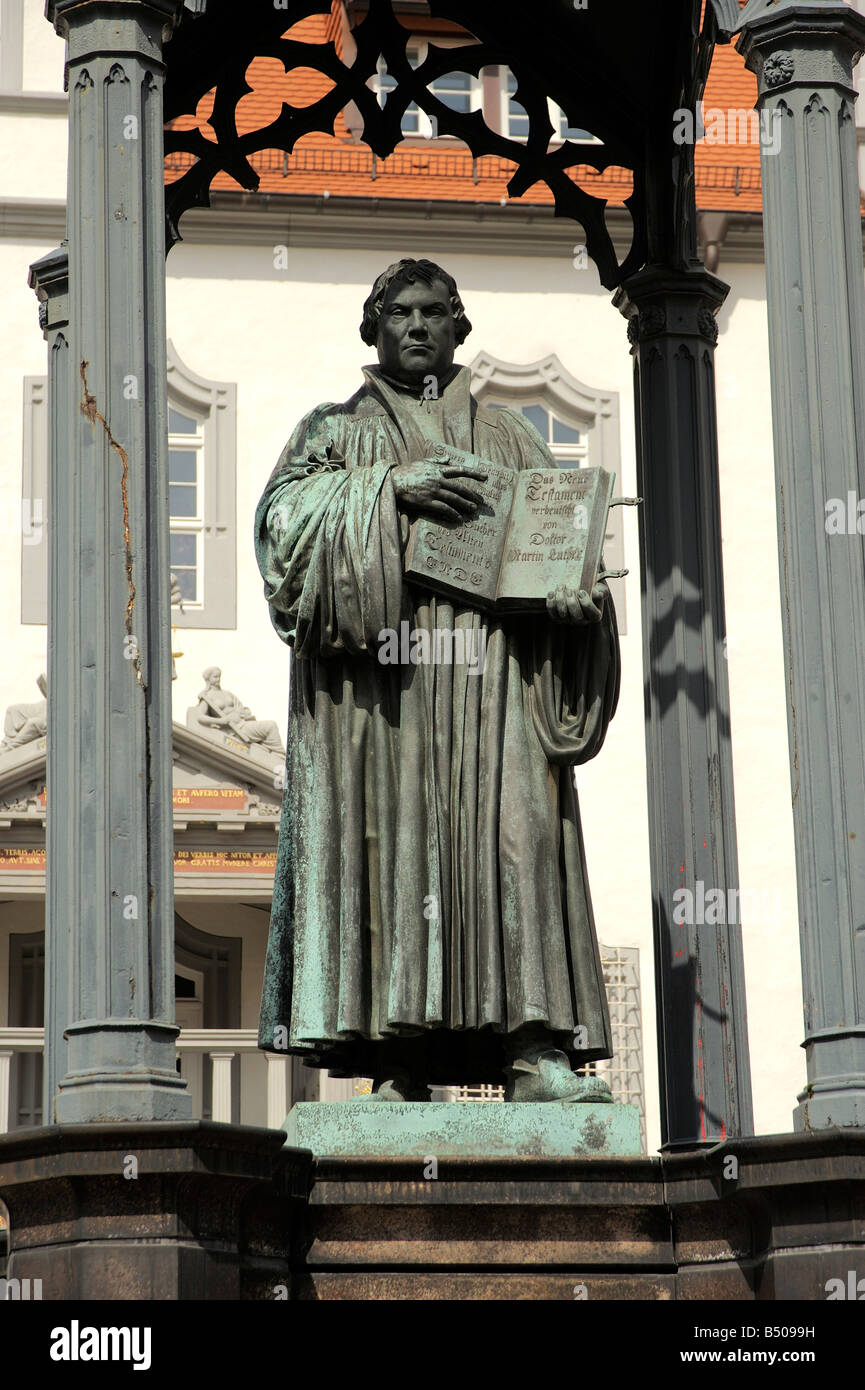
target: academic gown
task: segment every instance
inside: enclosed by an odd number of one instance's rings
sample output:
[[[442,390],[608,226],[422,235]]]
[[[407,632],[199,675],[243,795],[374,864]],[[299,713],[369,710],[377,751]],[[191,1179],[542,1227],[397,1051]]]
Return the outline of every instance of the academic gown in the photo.
[[[256,553],[275,630],[292,647],[285,785],[261,1010],[259,1047],[296,1054],[339,1075],[379,1075],[412,1056],[432,1084],[496,1084],[506,1060],[502,1036],[528,1023],[541,1023],[574,1064],[611,1056],[609,1016],[589,892],[573,767],[598,753],[616,706],[619,688],[619,644],[612,599],[606,599],[602,623],[582,626],[554,624],[544,614],[496,616],[432,594],[402,579],[408,521],[399,513],[390,473],[395,465],[429,455],[431,441],[443,441],[515,470],[556,467],[539,435],[521,413],[479,406],[469,392],[469,368],[455,367],[437,400],[424,401],[371,366],[361,389],[345,404],[323,404],[303,418],[283,451],[256,510]],[[482,675],[465,665],[380,663],[381,633],[414,630],[470,629],[473,653],[487,637]]]

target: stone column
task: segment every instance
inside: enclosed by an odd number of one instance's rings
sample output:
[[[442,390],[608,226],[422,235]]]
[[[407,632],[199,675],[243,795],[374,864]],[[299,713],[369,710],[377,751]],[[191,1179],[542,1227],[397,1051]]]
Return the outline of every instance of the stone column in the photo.
[[[5,1134],[9,1129],[10,1118],[11,1066],[14,1055],[12,1049],[0,1049],[0,1135]]]
[[[230,1123],[232,1112],[232,1065],[235,1053],[231,1051],[220,1050],[209,1053],[212,1066],[211,1118],[215,1121]]]
[[[289,1087],[290,1081],[289,1058],[270,1053],[264,1053],[267,1065],[266,1077],[267,1123],[269,1128],[279,1128],[283,1123],[289,1109]]]
[[[710,1145],[753,1129],[741,936],[738,918],[738,876],[727,682],[714,379],[715,315],[729,287],[697,265],[682,274],[651,267],[628,280],[614,299],[628,321],[634,361],[639,491],[644,500],[641,519],[641,562],[648,788],[663,1146],[666,1150]]]
[[[182,0],[48,0],[47,16],[66,40],[69,107],[68,227],[71,393],[66,420],[57,422],[69,437],[69,469],[57,480],[50,524],[54,590],[65,586],[60,619],[49,626],[51,748],[63,752],[67,777],[48,786],[50,942],[68,923],[70,1008],[67,1062],[53,1110],[58,1122],[184,1118],[191,1112],[185,1083],[176,1071],[174,1004],[170,654],[162,126],[163,44],[182,11]]]
[[[865,490],[865,298],[852,69],[865,44],[865,20],[843,4],[801,0],[778,4],[747,25],[737,45],[758,79],[761,119],[776,136],[761,154],[778,519],[794,826],[798,882],[808,1082],[793,1116],[796,1129],[865,1124],[865,666],[861,644],[865,623]]]
[[[73,630],[75,622],[74,596],[67,579],[73,571],[73,558],[80,540],[76,518],[67,508],[70,479],[70,413],[72,408],[68,320],[68,258],[65,244],[30,266],[29,283],[38,297],[40,325],[48,344],[48,431],[47,496],[44,503],[48,549],[48,635]],[[67,682],[62,668],[55,670],[57,647],[49,641],[47,675],[48,683],[46,876],[45,1013],[43,1084],[43,1117],[46,1125],[54,1122],[54,1104],[60,1080],[67,1073],[65,1028],[71,1020],[70,971],[70,937],[73,919],[64,868],[74,857],[73,816],[52,816],[51,805],[56,787],[59,796],[73,783],[72,742],[56,730]],[[54,517],[64,518],[64,525],[54,526]]]

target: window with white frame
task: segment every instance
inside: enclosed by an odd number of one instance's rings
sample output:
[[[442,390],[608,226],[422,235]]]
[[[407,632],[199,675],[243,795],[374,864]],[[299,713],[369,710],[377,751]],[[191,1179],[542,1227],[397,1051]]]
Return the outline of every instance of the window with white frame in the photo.
[[[181,361],[170,341],[167,347],[169,422],[170,567],[181,593],[183,608],[172,607],[171,623],[178,628],[232,629],[236,627],[236,391],[233,383],[212,381],[196,375]],[[51,520],[41,501],[47,497],[48,397],[46,377],[24,378],[24,453],[22,474],[21,621],[25,624],[47,623],[47,550]]]
[[[169,418],[169,483],[171,526],[171,568],[183,597],[183,609],[172,608],[173,627],[236,628],[236,385],[199,377],[181,360],[170,340],[167,347]]]
[[[383,56],[379,58],[376,74],[372,80],[372,86],[377,98],[379,106],[383,109],[389,96],[397,87],[397,79],[389,73]],[[403,114],[401,120],[401,131],[404,136],[419,136],[429,132],[422,129],[422,122],[429,124],[428,118],[415,103],[411,103]],[[412,67],[417,67],[419,62],[419,50],[415,47],[409,47],[407,51],[408,60]]]
[[[572,125],[564,111],[554,103],[550,103],[552,110],[552,114],[555,136],[561,142],[571,139],[582,143],[601,143],[599,139],[587,130]]]
[[[203,608],[204,584],[204,421],[170,406],[169,411],[169,456],[170,564],[185,608],[190,607]]]
[[[510,139],[524,141],[528,138],[530,121],[527,111],[516,98],[518,79],[510,69],[504,68],[500,69],[501,82],[501,125],[503,133]],[[589,131],[571,125],[566,115],[556,103],[549,99],[547,103],[553,131],[553,142],[560,143],[570,139],[586,143],[601,143]]]
[[[516,100],[515,95],[517,88],[517,78],[509,69],[503,69],[503,88],[502,99],[504,108],[503,115],[503,132],[508,138],[523,141],[527,140],[529,132],[529,117],[524,107]]]
[[[487,408],[505,408],[519,412],[535,427],[559,467],[599,466],[616,475],[615,493],[622,493],[618,393],[588,388],[569,373],[554,353],[539,362],[519,364],[505,362],[481,352],[471,364],[473,395]],[[611,508],[603,551],[606,567],[612,571],[625,568],[623,507]],[[627,634],[625,579],[607,580],[614,603],[620,634]]]
[[[439,76],[429,84],[429,91],[444,105],[457,112],[467,114],[482,107],[482,79],[456,70]],[[439,136],[437,122],[415,103],[411,103],[401,117],[401,130],[404,137],[433,138]],[[384,108],[389,96],[397,87],[397,80],[388,70],[383,56],[379,61],[372,85],[380,106]],[[407,48],[408,61],[414,69],[426,59],[427,44],[420,40]],[[441,132],[441,138],[456,138]]]
[[[537,401],[520,405],[520,412],[536,428],[560,467],[585,466],[588,462],[588,430],[575,427],[546,406]],[[508,408],[508,403],[486,400],[485,404],[491,408]]]

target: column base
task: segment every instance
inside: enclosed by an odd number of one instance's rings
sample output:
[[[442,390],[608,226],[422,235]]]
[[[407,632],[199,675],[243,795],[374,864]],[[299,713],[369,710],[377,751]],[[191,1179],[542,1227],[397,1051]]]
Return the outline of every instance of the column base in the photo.
[[[176,1070],[176,1039],[180,1029],[176,1025],[140,1019],[104,1019],[80,1021],[67,1027],[68,1051],[68,1073],[63,1077],[53,1103],[54,1119],[60,1124],[97,1124],[109,1121],[183,1121],[192,1119],[191,1101],[185,1081]]]
[[[804,1092],[798,1097],[800,1104],[793,1110],[793,1127],[795,1133],[807,1133],[826,1129],[856,1127],[865,1128],[865,1089],[861,1085],[848,1090],[836,1089],[821,1091],[816,1089]]]
[[[154,1121],[184,1121],[192,1118],[191,1100],[184,1081],[178,1076],[181,1086],[173,1084],[170,1074],[146,1071],[139,1077],[118,1078],[116,1073],[96,1074],[85,1079],[64,1078],[54,1102],[54,1118],[57,1124],[97,1124],[116,1120],[128,1123]]]

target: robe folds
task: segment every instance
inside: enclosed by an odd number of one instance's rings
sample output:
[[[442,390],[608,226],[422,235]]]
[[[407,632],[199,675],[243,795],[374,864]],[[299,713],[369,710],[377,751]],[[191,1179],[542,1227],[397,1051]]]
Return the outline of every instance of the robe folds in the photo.
[[[422,401],[373,367],[364,370],[365,385],[346,403],[321,405],[299,423],[276,465],[256,511],[256,552],[274,628],[292,649],[284,797],[261,1011],[259,1047],[292,1053],[337,1074],[374,1076],[412,1055],[433,1084],[500,1083],[505,1035],[528,1023],[542,1024],[575,1065],[611,1055],[609,1018],[589,891],[573,768],[599,752],[619,696],[619,644],[612,599],[605,601],[602,623],[582,626],[553,624],[544,613],[496,616],[436,595],[402,579],[408,522],[398,509],[390,471],[402,462],[429,456],[432,441],[443,441],[515,470],[556,467],[538,434],[520,413],[479,406],[469,393],[470,370],[457,366],[436,400]],[[409,630],[469,632],[469,653],[484,652],[482,673],[465,663],[382,663],[384,636]]]

